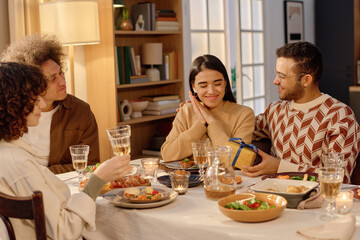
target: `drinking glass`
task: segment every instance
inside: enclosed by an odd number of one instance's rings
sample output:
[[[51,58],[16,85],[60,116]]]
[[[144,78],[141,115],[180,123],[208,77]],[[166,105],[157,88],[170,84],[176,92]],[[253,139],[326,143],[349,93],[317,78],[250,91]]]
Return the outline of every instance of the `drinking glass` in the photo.
[[[72,158],[73,167],[75,168],[78,174],[78,184],[80,185],[84,178],[83,170],[87,167],[88,156],[90,147],[87,145],[73,145],[69,147],[71,156]]]
[[[130,154],[131,150],[130,141],[131,132],[131,128],[130,125],[125,125],[123,126],[118,126],[114,128],[112,128],[106,129],[109,139],[110,140],[114,155],[121,155]]]
[[[157,158],[145,158],[141,159],[141,161],[142,166],[141,169],[142,174],[143,172],[143,177],[146,179],[148,179],[153,182],[156,181],[157,172],[159,165],[159,159]]]
[[[340,191],[342,180],[343,182],[344,170],[343,168],[326,167],[322,167],[324,168],[320,168],[318,172],[319,176],[320,186],[322,195],[326,199],[327,203],[326,210],[326,214],[319,217],[323,220],[328,221],[336,218],[335,214],[336,198]]]
[[[344,165],[344,155],[337,152],[331,151],[330,152],[324,153],[322,153],[322,161],[324,165],[324,167],[329,167],[342,168]]]
[[[198,140],[200,141],[195,141],[191,142],[192,149],[194,161],[199,167],[199,170],[200,178],[203,179],[205,171],[204,172],[204,167],[207,161],[207,150],[209,146],[210,141],[208,139],[204,141]]]

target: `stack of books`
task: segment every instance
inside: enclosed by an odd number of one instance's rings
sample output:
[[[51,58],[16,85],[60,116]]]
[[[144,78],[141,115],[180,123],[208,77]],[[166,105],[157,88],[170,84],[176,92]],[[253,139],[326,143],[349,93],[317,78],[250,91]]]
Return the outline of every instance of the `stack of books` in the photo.
[[[156,11],[156,20],[155,27],[156,31],[175,31],[180,30],[180,26],[178,20],[177,22],[176,13],[172,10],[158,10],[160,11]]]
[[[136,76],[130,76],[130,84],[139,83],[149,82],[149,79],[147,75],[138,75]]]
[[[142,113],[145,115],[163,115],[167,114],[176,113],[176,109],[178,108],[180,103],[180,99],[178,95],[158,95],[154,96],[145,96],[140,99],[149,100],[149,103],[147,107]]]

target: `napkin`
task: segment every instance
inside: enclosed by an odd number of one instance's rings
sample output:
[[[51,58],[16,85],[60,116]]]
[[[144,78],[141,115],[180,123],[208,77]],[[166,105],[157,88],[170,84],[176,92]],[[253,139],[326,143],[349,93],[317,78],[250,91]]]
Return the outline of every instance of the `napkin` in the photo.
[[[297,209],[301,210],[305,209],[320,208],[322,207],[323,197],[321,194],[321,192],[320,187],[317,187],[310,193],[309,198],[308,198],[302,201],[298,204]]]
[[[296,231],[298,232],[296,233],[306,239],[315,240],[350,240],[353,235],[355,231],[356,219],[355,215],[352,213],[348,214],[340,217],[334,220],[321,225],[316,226]]]

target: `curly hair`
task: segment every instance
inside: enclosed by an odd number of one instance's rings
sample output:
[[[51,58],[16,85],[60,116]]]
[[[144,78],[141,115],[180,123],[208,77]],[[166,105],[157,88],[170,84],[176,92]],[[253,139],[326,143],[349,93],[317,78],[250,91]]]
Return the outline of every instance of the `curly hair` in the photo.
[[[26,118],[33,110],[38,97],[46,91],[47,87],[47,81],[40,68],[36,66],[29,65],[11,62],[0,63],[0,140],[4,139],[6,141],[16,140],[28,131]]]
[[[320,49],[311,43],[307,42],[298,42],[294,43],[290,43],[285,45],[280,48],[276,49],[276,53],[277,57],[292,58],[297,63],[294,67],[294,72],[298,74],[303,73],[312,75],[315,83],[319,82],[322,74],[323,66],[323,58]]]
[[[220,72],[223,76],[226,82],[226,86],[225,93],[223,100],[225,100],[236,103],[236,101],[234,97],[232,92],[229,78],[225,67],[221,61],[221,60],[216,57],[216,56],[208,54],[205,55],[201,56],[200,56],[195,59],[192,63],[190,70],[189,77],[189,86],[192,93],[193,94],[194,94],[193,85],[195,81],[195,77],[202,71],[205,69],[209,69],[214,70]],[[198,97],[196,98],[200,101]]]
[[[34,65],[39,66],[45,62],[50,59],[57,63],[64,71],[65,65],[65,59],[66,55],[63,48],[60,43],[57,39],[55,35],[39,34],[33,34],[27,36],[16,42],[12,44],[2,53],[0,57],[0,61],[5,62],[15,62]]]

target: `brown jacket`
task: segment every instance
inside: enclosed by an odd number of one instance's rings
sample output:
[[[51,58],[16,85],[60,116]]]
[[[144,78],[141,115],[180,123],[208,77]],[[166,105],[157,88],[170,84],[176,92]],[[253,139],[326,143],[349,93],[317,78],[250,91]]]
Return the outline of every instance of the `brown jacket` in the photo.
[[[58,110],[54,114],[52,118],[50,133],[50,138],[49,169],[55,174],[73,171],[71,156],[69,150],[70,145],[85,144],[90,146],[90,150],[88,160],[88,165],[92,165],[99,162],[99,150],[98,129],[95,117],[87,103],[73,96],[68,94],[66,98],[58,104],[60,105]]]

